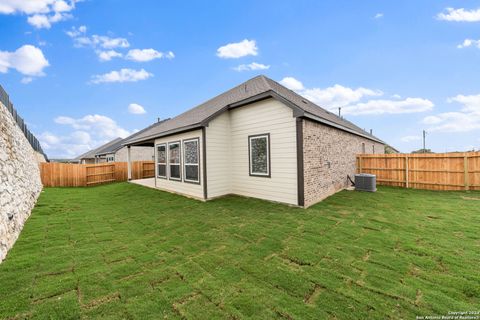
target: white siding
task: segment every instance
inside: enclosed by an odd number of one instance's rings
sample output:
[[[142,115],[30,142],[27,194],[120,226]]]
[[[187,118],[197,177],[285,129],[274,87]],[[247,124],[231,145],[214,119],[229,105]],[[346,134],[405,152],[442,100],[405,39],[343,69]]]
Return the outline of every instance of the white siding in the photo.
[[[296,139],[296,122],[291,109],[275,99],[270,99],[234,109],[210,122],[206,135],[207,143],[207,156],[208,198],[230,193],[293,204],[298,204],[297,197],[297,170]],[[271,178],[249,176],[248,135],[270,133],[271,167]]]
[[[203,171],[202,167],[203,165],[202,130],[196,130],[188,132],[157,139],[155,141],[155,146],[158,144],[178,141],[182,141],[181,148],[181,152],[182,156],[181,159],[182,181],[170,180],[157,177],[157,172],[155,175],[156,187],[163,190],[174,192],[185,195],[193,197],[200,199],[203,199]],[[183,181],[184,177],[183,168],[183,140],[190,139],[192,138],[199,138],[200,160],[199,166],[200,172],[200,184],[188,183]],[[157,165],[155,165],[155,171],[157,171]]]
[[[213,198],[231,193],[231,168],[230,157],[231,153],[230,116],[229,112],[225,112],[210,122],[208,127],[206,129],[206,135],[207,141],[206,145],[207,165],[207,178],[208,198]]]

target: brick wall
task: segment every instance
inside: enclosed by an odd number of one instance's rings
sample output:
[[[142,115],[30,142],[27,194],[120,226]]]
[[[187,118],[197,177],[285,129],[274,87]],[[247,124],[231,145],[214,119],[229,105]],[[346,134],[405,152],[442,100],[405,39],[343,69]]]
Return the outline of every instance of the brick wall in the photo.
[[[384,154],[384,145],[362,137],[340,130],[307,120],[303,120],[304,160],[304,178],[305,208],[347,187],[347,174],[353,178],[356,168],[356,154],[363,153],[363,149],[362,142],[365,146],[365,153],[373,153],[373,147],[376,153]]]

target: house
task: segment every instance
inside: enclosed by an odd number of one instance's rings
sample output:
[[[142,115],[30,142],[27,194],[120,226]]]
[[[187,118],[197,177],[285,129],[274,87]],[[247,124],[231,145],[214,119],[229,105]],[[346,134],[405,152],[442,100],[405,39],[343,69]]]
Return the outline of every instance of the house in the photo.
[[[109,148],[110,146],[114,145],[123,140],[122,138],[117,138],[107,143],[89,151],[73,159],[75,161],[77,161],[82,164],[93,164],[101,162],[106,162],[105,160],[101,159],[101,161],[99,161],[98,157],[95,155],[103,149]]]
[[[110,162],[127,162],[127,147],[123,146],[124,139],[120,139],[120,140],[101,149],[96,151],[95,156],[97,159],[97,163]],[[131,156],[131,161],[154,161],[154,147],[136,147],[132,149]]]
[[[155,125],[123,143],[128,149],[127,155],[131,153],[131,148],[135,146],[155,146],[156,172],[154,182],[156,188],[185,195],[203,200],[207,200],[230,194],[234,194],[307,207],[348,186],[348,175],[352,176],[356,169],[356,153],[384,153],[384,142],[350,122],[324,109],[265,76],[257,76],[167,121]]]

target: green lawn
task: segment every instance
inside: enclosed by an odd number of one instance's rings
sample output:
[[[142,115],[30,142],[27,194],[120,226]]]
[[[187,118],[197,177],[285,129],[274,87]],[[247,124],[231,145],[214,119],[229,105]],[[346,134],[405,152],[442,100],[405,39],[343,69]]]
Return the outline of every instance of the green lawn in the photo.
[[[243,319],[248,318],[277,319],[414,319],[416,315],[445,314],[449,311],[480,310],[480,193],[418,191],[382,187],[377,193],[341,192],[307,210],[246,198],[231,196],[205,203],[159,191],[125,183],[88,188],[46,188],[18,240],[0,267],[0,318],[71,319],[77,318],[172,319]]]

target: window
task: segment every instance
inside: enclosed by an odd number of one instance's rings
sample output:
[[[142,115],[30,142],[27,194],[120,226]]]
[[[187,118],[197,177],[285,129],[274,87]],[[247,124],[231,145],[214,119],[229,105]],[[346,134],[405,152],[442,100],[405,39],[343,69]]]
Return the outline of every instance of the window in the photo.
[[[199,166],[199,138],[194,138],[196,139],[183,140],[184,160],[184,181],[187,182],[200,183],[199,175],[200,177]]]
[[[372,145],[372,153],[375,154],[375,145]]]
[[[161,178],[165,178],[167,177],[167,173],[166,169],[167,163],[166,144],[161,144],[157,145],[157,176]]]
[[[362,143],[362,154],[365,154],[365,143]]]
[[[249,142],[249,173],[251,176],[255,176],[270,177],[270,134],[261,134],[261,135],[248,136]]]
[[[180,142],[172,142],[168,144],[169,154],[168,152],[169,174],[169,179],[172,180],[181,180],[181,172],[180,168],[181,162],[181,157]]]

